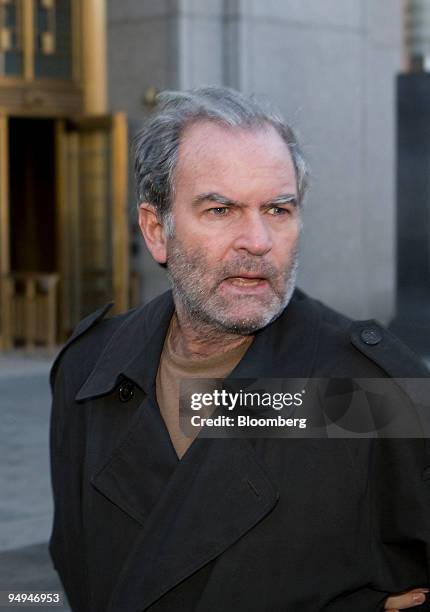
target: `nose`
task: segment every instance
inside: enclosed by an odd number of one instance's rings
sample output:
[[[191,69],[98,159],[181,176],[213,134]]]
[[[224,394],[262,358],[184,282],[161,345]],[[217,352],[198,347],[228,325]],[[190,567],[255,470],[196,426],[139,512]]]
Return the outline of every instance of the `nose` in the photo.
[[[238,231],[234,244],[235,250],[245,250],[249,253],[255,255],[264,255],[272,249],[272,238],[270,229],[260,212],[255,211],[243,216],[239,224]]]

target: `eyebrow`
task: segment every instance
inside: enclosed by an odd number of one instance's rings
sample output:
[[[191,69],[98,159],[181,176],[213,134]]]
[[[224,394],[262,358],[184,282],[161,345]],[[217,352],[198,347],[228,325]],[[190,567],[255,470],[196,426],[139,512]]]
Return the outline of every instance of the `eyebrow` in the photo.
[[[272,199],[265,203],[266,206],[272,205],[293,204],[293,206],[297,207],[298,205],[298,201],[297,196],[296,194],[292,194],[286,193],[288,194],[282,194]]]
[[[207,201],[211,201],[222,205],[229,206],[242,206],[239,202],[225,197],[215,192],[208,192],[197,195],[193,200],[192,203],[193,206],[199,206],[202,202]]]
[[[226,197],[216,192],[207,192],[198,195],[193,199],[192,204],[193,207],[198,207],[203,201],[211,201],[224,206],[233,206],[244,207],[244,204]],[[287,204],[291,204],[296,208],[298,205],[297,194],[285,193],[287,194],[281,194],[265,202],[261,203],[261,206],[266,207]]]

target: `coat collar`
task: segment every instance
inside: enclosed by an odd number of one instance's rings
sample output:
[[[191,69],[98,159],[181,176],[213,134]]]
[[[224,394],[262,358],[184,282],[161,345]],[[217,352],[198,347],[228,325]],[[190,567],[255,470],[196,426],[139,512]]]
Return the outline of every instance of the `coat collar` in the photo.
[[[75,399],[79,401],[97,397],[110,393],[115,387],[120,379],[125,377],[133,381],[148,394],[153,388],[166,333],[174,310],[172,295],[170,291],[163,294],[148,304],[139,308],[131,313],[114,333],[99,358],[94,368],[78,392]]]
[[[111,392],[123,377],[130,379],[148,394],[154,393],[155,379],[166,333],[174,310],[172,295],[170,290],[154,300],[149,304],[131,313],[113,335],[103,351],[94,368],[76,395],[78,401],[94,398]],[[297,289],[287,307],[278,319],[262,330],[256,333],[254,340],[247,352],[231,374],[229,378],[307,378],[311,373],[314,364],[318,343],[320,312],[314,301]]]

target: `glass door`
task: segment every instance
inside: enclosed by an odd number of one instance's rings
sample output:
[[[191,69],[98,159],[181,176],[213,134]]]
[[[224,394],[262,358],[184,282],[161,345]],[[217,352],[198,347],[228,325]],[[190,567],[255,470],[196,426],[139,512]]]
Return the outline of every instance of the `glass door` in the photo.
[[[9,166],[8,143],[8,120],[7,116],[0,113],[0,348],[5,349],[10,348],[10,319],[7,276],[10,270],[9,226]]]
[[[67,335],[81,318],[111,300],[115,302],[114,310],[120,313],[128,308],[129,281],[127,193],[127,128],[126,117],[122,112],[110,115],[57,122],[57,182],[59,254],[61,327],[63,336]]]
[[[0,75],[11,77],[22,77],[24,72],[24,46],[23,42],[24,20],[24,9],[23,0],[0,0]]]

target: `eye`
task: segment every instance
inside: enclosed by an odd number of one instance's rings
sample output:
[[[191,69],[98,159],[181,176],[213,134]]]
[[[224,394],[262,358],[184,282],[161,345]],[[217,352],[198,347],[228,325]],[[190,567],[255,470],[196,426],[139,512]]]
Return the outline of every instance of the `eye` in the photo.
[[[267,212],[271,215],[276,216],[290,215],[292,211],[288,208],[281,207],[277,206],[273,206],[269,208],[268,208]]]
[[[222,206],[218,206],[220,207],[215,207],[210,209],[209,208],[207,212],[215,216],[226,216],[228,212],[228,207]]]

